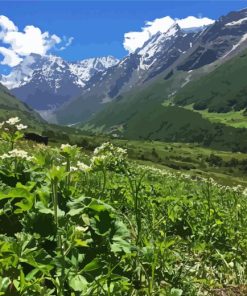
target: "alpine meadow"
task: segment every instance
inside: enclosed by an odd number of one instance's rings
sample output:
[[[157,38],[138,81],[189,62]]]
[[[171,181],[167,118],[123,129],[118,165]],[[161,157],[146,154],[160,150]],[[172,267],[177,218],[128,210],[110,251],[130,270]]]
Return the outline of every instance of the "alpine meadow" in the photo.
[[[247,9],[244,1],[131,0],[111,1],[41,1],[5,0],[1,2],[0,23],[0,295],[7,296],[234,296],[247,296]]]

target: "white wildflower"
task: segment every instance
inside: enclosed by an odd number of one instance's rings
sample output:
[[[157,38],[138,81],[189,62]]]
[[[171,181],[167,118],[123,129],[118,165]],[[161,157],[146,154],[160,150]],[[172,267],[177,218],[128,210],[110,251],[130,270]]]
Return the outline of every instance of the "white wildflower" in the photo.
[[[246,198],[247,196],[247,187],[245,190],[244,188],[243,194]]]
[[[0,158],[2,159],[6,159],[12,157],[10,155],[5,153],[6,154],[1,155]]]
[[[73,166],[70,167],[70,172],[73,172],[78,171],[78,168]]]
[[[60,150],[63,150],[67,148],[71,148],[74,147],[69,144],[62,144],[60,148],[62,149]]]
[[[232,187],[232,189],[233,191],[238,193],[243,190],[242,186],[240,185],[239,185]]]
[[[29,155],[28,154],[26,151],[17,149],[12,149],[14,150],[9,151],[9,155],[13,157],[25,158]]]
[[[64,144],[62,144],[60,148],[62,151],[68,151],[76,149],[78,147],[76,145]]]
[[[94,168],[99,166],[106,165],[110,159],[111,157],[111,155],[101,155],[97,156],[93,156],[91,159],[91,166]]]
[[[90,171],[91,168],[89,168],[91,167],[82,162],[78,161],[77,164],[78,169],[82,171],[86,172]]]
[[[18,123],[19,121],[20,123],[20,119],[17,117],[13,117],[9,119],[5,122],[10,125],[14,125]]]
[[[15,149],[12,150],[7,153],[9,154],[3,154],[1,157],[1,159],[12,158],[17,158],[24,159],[29,161],[33,160],[33,157],[29,156],[27,152],[23,150]]]
[[[27,128],[27,126],[22,124],[17,124],[19,125],[16,125],[17,130],[23,130]]]
[[[127,150],[119,147],[116,147],[115,150],[117,154],[123,155],[127,155]]]

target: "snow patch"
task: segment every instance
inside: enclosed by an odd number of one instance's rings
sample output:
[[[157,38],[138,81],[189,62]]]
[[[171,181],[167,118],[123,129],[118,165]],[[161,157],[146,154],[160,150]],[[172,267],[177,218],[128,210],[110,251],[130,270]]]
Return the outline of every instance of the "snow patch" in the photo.
[[[243,24],[242,23],[247,21],[247,17],[241,19],[240,20],[231,22],[232,23],[227,23],[226,26],[235,26]]]
[[[247,33],[245,34],[244,34],[242,38],[240,40],[236,45],[233,45],[232,49],[221,58],[223,59],[233,52],[233,51],[239,47],[243,42],[247,40]]]

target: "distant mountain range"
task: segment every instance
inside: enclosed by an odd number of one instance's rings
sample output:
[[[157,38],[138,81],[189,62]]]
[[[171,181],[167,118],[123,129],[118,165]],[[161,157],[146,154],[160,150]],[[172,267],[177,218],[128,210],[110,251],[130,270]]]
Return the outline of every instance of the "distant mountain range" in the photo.
[[[131,139],[154,140],[177,142],[191,142],[219,149],[227,149],[247,152],[247,86],[246,82],[247,72],[247,9],[237,12],[233,12],[226,16],[221,18],[214,24],[194,37],[194,44],[170,66],[144,85],[122,94],[81,125],[85,130],[89,130],[99,133],[108,133],[115,137]]]
[[[172,141],[195,142],[220,148],[228,146],[230,150],[241,144],[241,150],[247,148],[247,141],[243,140],[241,133],[245,135],[246,130],[230,122],[225,123],[212,121],[207,113],[238,112],[244,123],[247,105],[247,92],[244,79],[247,75],[246,65],[247,33],[247,8],[219,18],[216,22],[206,26],[202,25],[194,27],[168,18],[169,29],[164,32],[159,32],[149,38],[142,47],[137,49],[120,61],[112,57],[87,60],[75,63],[69,63],[57,57],[51,56],[42,57],[35,55],[28,57],[7,76],[2,76],[0,81],[10,88],[13,93],[39,111],[44,110],[46,118],[58,123],[66,125],[76,125],[81,127],[85,130],[108,133],[117,137]]]
[[[96,58],[88,59],[76,62],[65,62],[62,58],[50,55],[48,56],[41,56],[36,54],[32,54],[24,59],[18,66],[14,67],[9,75],[1,75],[1,83],[10,89],[12,93],[35,109],[40,110],[51,110],[55,109],[62,104],[70,99],[71,97],[79,95],[92,76],[118,63],[118,60],[110,56],[108,57]]]
[[[18,66],[14,67],[9,75],[1,75],[0,82],[10,89],[12,93],[35,109],[39,111],[46,119],[65,124],[71,124],[79,121],[86,120],[94,113],[101,109],[105,103],[111,101],[120,94],[146,82],[154,77],[172,64],[180,55],[185,53],[193,44],[199,35],[199,32],[205,29],[207,24],[212,23],[212,20],[189,17],[182,21],[176,21],[167,16],[166,19],[168,31],[163,33],[159,32],[153,36],[140,48],[120,61],[113,57],[94,58],[71,63],[63,60],[62,58],[54,56],[41,56],[33,54],[25,58]]]
[[[222,17],[213,24],[205,27],[186,29],[181,28],[177,22],[173,22],[170,28],[164,33],[158,33],[150,38],[143,46],[125,58],[119,63],[103,72],[95,75],[89,80],[87,85],[83,89],[80,96],[69,101],[56,111],[56,115],[57,121],[63,124],[69,124],[82,121],[87,121],[91,116],[105,107],[105,103],[112,101],[130,91],[144,88],[155,80],[162,76],[167,79],[172,76],[175,72],[180,71],[186,74],[184,80],[180,86],[189,82],[192,78],[190,71],[204,67],[205,74],[209,71],[207,65],[211,64],[216,61],[222,63],[235,55],[246,47],[247,31],[247,21],[246,16],[247,10],[243,10],[238,12],[233,12],[224,17]]]
[[[194,31],[186,32],[175,22],[166,33],[158,33],[153,36],[140,48],[123,59],[116,65],[107,69],[105,72],[94,75],[89,82],[84,88],[80,96],[72,100],[57,110],[56,115],[58,122],[65,124],[71,123],[71,119],[72,113],[74,122],[85,121],[93,114],[103,108],[104,104],[113,100],[123,93],[140,86],[144,85],[173,64],[180,56],[184,54],[193,46],[200,34],[197,27]]]

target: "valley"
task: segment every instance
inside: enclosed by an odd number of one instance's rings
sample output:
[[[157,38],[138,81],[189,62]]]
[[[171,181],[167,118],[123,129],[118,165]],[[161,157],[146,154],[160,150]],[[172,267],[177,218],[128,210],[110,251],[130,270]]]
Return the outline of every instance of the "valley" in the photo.
[[[0,295],[7,296],[190,296],[247,296],[247,45],[247,8],[231,10],[229,3],[222,4],[198,2],[192,5],[187,0],[183,11],[174,5],[170,15],[148,21],[138,31],[125,31],[134,24],[139,28],[138,19],[160,7],[161,3],[146,1],[134,11],[138,1],[131,3],[133,10],[125,9],[130,4],[104,1],[102,9],[100,2],[74,1],[48,1],[43,3],[37,2],[38,12],[23,2],[22,7],[43,19],[39,28],[29,24],[22,30],[8,16],[0,15],[0,64]],[[197,5],[212,16],[204,18],[196,9]],[[60,31],[59,35],[50,33],[51,28]],[[118,29],[123,39],[120,50]],[[197,16],[187,15],[188,7]],[[174,11],[180,11],[179,17],[173,17]],[[55,17],[47,22],[52,10]],[[16,20],[24,18],[18,11]],[[43,31],[43,26],[47,26],[50,31]],[[33,15],[25,13],[25,19]],[[77,39],[71,36],[74,31]]]

